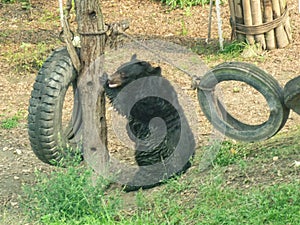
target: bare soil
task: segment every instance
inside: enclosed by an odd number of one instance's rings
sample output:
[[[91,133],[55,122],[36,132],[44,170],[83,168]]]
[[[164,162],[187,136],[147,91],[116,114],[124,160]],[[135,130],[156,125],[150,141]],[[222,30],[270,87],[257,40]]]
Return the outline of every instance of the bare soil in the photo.
[[[21,193],[22,184],[31,184],[34,179],[34,170],[48,171],[54,168],[39,161],[32,152],[28,138],[27,129],[27,111],[31,90],[37,73],[37,69],[23,70],[17,70],[17,63],[12,56],[22,52],[21,44],[28,43],[35,47],[40,41],[50,46],[62,46],[56,39],[61,29],[58,14],[57,1],[41,1],[31,0],[32,6],[30,10],[23,10],[20,4],[0,4],[0,100],[0,121],[10,118],[18,113],[22,115],[19,126],[12,129],[0,129],[0,198],[1,212],[4,208],[8,214],[18,212],[18,197]],[[151,37],[174,41],[186,46],[205,46],[204,42],[207,36],[208,6],[197,6],[187,10],[176,9],[171,11],[166,7],[161,5],[159,1],[124,0],[103,0],[102,5],[103,14],[107,23],[128,19],[130,23],[128,34],[137,37]],[[238,59],[246,62],[250,62],[267,71],[283,86],[286,82],[300,74],[299,58],[300,44],[300,17],[298,13],[297,1],[288,2],[293,32],[293,43],[285,48],[271,51],[266,51],[257,56]],[[245,122],[255,124],[260,123],[268,117],[268,109],[265,101],[258,92],[242,83],[231,83],[222,87],[223,99],[226,104],[233,114]],[[163,75],[181,89],[181,93],[187,96],[190,103],[185,107],[197,139],[198,147],[206,143],[211,134],[211,127],[201,111],[197,99],[196,92],[190,88],[191,81],[190,77],[171,72],[171,69],[165,68]],[[113,128],[109,126],[110,137],[109,148],[113,156],[124,161],[132,162],[132,151],[128,150],[124,151],[124,147],[120,141],[115,139]],[[229,41],[231,33],[229,22],[229,10],[228,3],[223,3],[222,12],[224,37]],[[300,119],[298,115],[292,112],[282,132],[286,132],[298,126]],[[213,11],[213,25],[211,45],[217,50],[217,28],[216,13]],[[252,175],[258,177],[257,182],[265,183],[270,181],[263,173]],[[206,61],[209,68],[224,61],[220,60]],[[71,19],[73,21],[72,26],[76,27],[74,15]],[[108,119],[113,116],[108,109]],[[204,60],[206,55],[198,55]],[[49,47],[48,53],[52,52]],[[181,103],[185,102],[184,97]]]

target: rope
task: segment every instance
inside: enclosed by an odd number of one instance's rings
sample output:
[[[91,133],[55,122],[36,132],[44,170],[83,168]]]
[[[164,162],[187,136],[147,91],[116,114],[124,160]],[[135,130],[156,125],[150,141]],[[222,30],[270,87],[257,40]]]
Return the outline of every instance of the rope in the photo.
[[[220,0],[216,0],[216,10],[217,14],[218,28],[219,41],[220,49],[223,50],[223,43],[224,39],[223,41],[222,22],[221,13],[220,4]]]
[[[72,45],[72,40],[74,36],[70,29],[68,20],[67,19],[64,15],[63,8],[63,0],[59,0],[60,21],[61,22],[62,32],[60,33],[60,37],[64,37],[63,38],[67,46],[67,50],[70,56],[72,62],[77,72],[79,72],[81,67],[81,65],[80,60],[78,56],[75,48],[73,44]],[[68,2],[68,15],[71,8],[70,6],[70,2]]]
[[[236,33],[252,35],[262,34],[268,32],[273,29],[277,28],[280,25],[285,23],[288,17],[288,9],[286,8],[284,12],[281,16],[277,18],[272,21],[258,25],[249,25],[249,26],[242,24],[236,23],[231,27],[235,28]]]
[[[62,29],[64,26],[64,20],[63,22],[64,18],[63,20],[64,16],[63,9],[63,0],[59,0],[59,7],[60,19]]]
[[[107,27],[103,30],[101,30],[97,32],[83,32],[79,30],[78,31],[79,34],[85,36],[91,36],[104,35],[108,32],[109,28],[109,26],[104,26]]]

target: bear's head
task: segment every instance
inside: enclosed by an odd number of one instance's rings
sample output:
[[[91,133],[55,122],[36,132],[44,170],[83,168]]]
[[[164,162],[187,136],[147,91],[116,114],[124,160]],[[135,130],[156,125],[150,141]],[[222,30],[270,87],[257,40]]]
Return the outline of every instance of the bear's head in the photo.
[[[147,91],[146,89],[159,89],[157,82],[153,85],[151,80],[145,79],[142,80],[141,78],[150,77],[161,77],[161,67],[154,67],[149,63],[145,61],[138,60],[134,54],[130,61],[122,65],[118,68],[116,72],[109,76],[105,73],[105,78],[104,89],[107,96],[115,109],[121,114],[127,116],[130,114],[130,102],[138,101],[140,95],[141,95]],[[128,86],[128,89],[124,88],[131,83],[132,86]],[[157,81],[157,79],[153,80]],[[133,82],[138,81],[139,82]]]
[[[107,84],[108,88],[114,89],[115,88],[121,88],[125,86],[131,82],[137,80],[137,79],[149,76],[161,76],[161,68],[159,67],[152,67],[148,62],[139,60],[136,57],[136,55],[133,55],[130,61],[122,65],[118,68],[116,72],[109,76],[107,80]]]

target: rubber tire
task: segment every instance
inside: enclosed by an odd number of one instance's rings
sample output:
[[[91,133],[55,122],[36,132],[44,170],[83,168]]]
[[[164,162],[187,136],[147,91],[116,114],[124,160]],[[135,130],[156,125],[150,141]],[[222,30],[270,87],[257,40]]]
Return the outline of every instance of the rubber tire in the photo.
[[[284,87],[284,101],[286,106],[291,109],[295,112],[300,115],[300,76],[297,77],[288,81]]]
[[[65,47],[56,50],[48,57],[39,71],[34,84],[29,103],[28,128],[30,143],[34,153],[40,160],[51,165],[61,165],[62,159],[74,154],[80,154],[79,142],[76,138],[80,131],[81,123],[81,109],[78,103],[78,95],[76,91],[77,87],[76,81],[77,73],[72,64],[70,57],[66,48]],[[74,100],[73,107],[72,118],[67,128],[62,127],[62,111],[64,99],[67,91],[71,84],[73,87]]]
[[[289,109],[284,105],[283,91],[277,81],[271,76],[262,70],[252,64],[239,62],[230,62],[221,64],[206,73],[200,82],[198,89],[198,99],[203,113],[216,129],[227,136],[236,140],[250,142],[264,140],[269,138],[276,134],[284,125],[289,115]],[[229,81],[232,80],[244,82],[251,86],[261,93],[265,98],[270,108],[270,115],[268,120],[258,125],[249,125],[241,122],[228,113],[220,101],[214,94],[214,90],[217,84],[223,81]]]

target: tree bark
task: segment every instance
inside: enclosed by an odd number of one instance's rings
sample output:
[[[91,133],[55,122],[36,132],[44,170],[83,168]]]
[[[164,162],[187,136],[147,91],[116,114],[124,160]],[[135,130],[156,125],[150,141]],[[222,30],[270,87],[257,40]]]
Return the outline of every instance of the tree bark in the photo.
[[[76,13],[78,26],[78,31],[80,35],[81,43],[80,60],[81,58],[81,68],[78,83],[79,94],[82,110],[82,119],[83,123],[82,132],[82,141],[84,158],[91,167],[98,173],[105,176],[108,170],[109,155],[107,149],[107,131],[105,113],[105,104],[104,89],[100,83],[99,78],[103,73],[102,59],[101,58],[104,52],[105,42],[105,36],[101,33],[104,29],[104,23],[99,0],[75,0]]]

